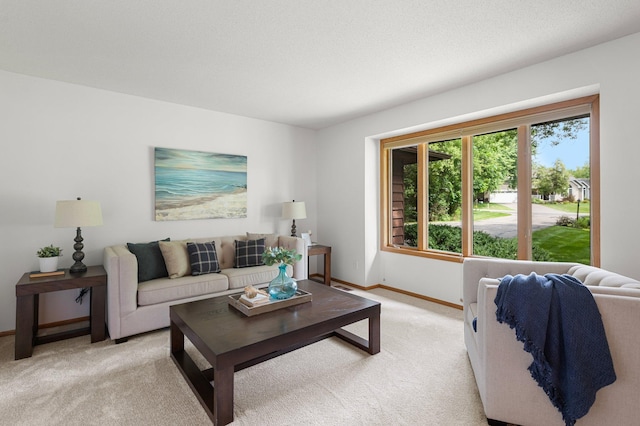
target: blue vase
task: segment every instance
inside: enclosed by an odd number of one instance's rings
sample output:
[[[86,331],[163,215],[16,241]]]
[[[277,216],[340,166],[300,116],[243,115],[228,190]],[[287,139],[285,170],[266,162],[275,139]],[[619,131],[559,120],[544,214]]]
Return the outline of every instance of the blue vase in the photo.
[[[281,300],[287,299],[293,296],[297,290],[297,282],[287,275],[286,270],[286,264],[283,263],[279,265],[279,273],[277,277],[271,281],[268,287],[268,293],[272,299]]]

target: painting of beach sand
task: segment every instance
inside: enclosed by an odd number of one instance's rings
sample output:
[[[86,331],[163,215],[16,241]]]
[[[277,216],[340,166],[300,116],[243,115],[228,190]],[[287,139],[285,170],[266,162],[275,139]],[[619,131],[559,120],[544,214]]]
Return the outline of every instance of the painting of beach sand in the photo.
[[[246,218],[247,206],[247,156],[242,156],[155,147],[155,220],[160,221],[227,218]]]

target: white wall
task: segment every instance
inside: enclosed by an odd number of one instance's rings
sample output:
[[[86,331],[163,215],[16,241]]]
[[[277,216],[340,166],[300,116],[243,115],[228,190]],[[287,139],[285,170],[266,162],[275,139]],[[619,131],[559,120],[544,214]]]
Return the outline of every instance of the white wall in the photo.
[[[35,253],[38,248],[52,243],[64,248],[61,266],[68,267],[72,264],[74,229],[55,229],[53,223],[56,200],[81,198],[101,201],[105,226],[93,228],[83,228],[85,264],[101,264],[103,246],[130,242],[142,242],[166,237],[183,238],[241,234],[247,231],[289,233],[291,223],[280,219],[282,202],[294,199],[306,202],[308,219],[297,221],[299,230],[316,229],[316,178],[315,161],[314,131],[258,120],[183,106],[0,71],[0,139],[2,143],[0,166],[0,332],[15,329],[15,284],[24,272],[39,269]],[[155,146],[243,155],[248,156],[248,218],[165,222],[154,222],[153,150]],[[88,315],[88,298],[81,306],[73,302],[78,292],[71,290],[41,296],[41,323],[47,323]]]
[[[0,70],[0,197],[0,332],[15,328],[15,283],[24,272],[37,269],[36,248],[52,243],[64,247],[63,266],[70,266],[74,230],[53,228],[55,200],[80,197],[102,201],[105,226],[84,229],[86,264],[100,263],[103,246],[168,237],[175,238],[268,231],[288,232],[290,224],[279,219],[281,201],[292,199],[305,200],[309,219],[297,221],[299,231],[312,229],[316,241],[332,246],[332,276],[361,285],[380,283],[456,303],[460,303],[461,268],[460,264],[379,252],[379,157],[378,137],[480,117],[597,91],[601,94],[602,266],[639,279],[640,267],[636,254],[640,231],[635,218],[640,210],[640,197],[628,197],[625,187],[640,180],[640,144],[636,143],[635,121],[640,114],[640,87],[637,71],[640,67],[640,33],[560,58],[354,120],[316,132],[288,126],[4,72]],[[166,222],[153,222],[153,150],[156,146],[248,155],[248,217],[243,219]],[[42,323],[88,315],[88,306],[73,303],[77,291],[52,293],[42,301]]]
[[[601,107],[602,267],[640,279],[640,263],[637,259],[637,248],[640,232],[636,217],[640,209],[640,197],[629,197],[625,189],[634,182],[640,181],[640,146],[637,142],[637,119],[640,115],[640,54],[640,33],[454,90],[318,131],[318,145],[325,149],[318,151],[318,164],[328,164],[332,167],[318,167],[318,181],[323,183],[318,189],[318,231],[333,248],[334,258],[332,276],[364,286],[379,283],[460,304],[461,290],[461,264],[406,256],[379,251],[379,147],[377,141],[380,137],[466,120],[592,93],[600,93]]]

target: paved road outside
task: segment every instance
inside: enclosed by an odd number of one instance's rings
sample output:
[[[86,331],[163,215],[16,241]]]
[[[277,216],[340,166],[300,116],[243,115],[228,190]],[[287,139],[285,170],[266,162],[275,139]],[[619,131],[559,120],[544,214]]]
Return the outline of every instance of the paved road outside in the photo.
[[[509,213],[510,216],[488,219],[480,221],[474,224],[474,230],[479,231],[483,231],[491,235],[506,238],[512,238],[517,236],[517,203],[503,204],[512,210],[494,210],[503,213]],[[555,225],[558,219],[562,216],[567,216],[572,217],[571,214],[557,210],[538,204],[532,204],[532,229],[533,231]]]

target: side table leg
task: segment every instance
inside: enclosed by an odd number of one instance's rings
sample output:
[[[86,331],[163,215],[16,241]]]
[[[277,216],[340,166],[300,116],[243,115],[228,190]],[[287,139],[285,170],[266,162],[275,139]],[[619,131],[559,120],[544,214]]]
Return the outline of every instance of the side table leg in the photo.
[[[15,344],[15,360],[31,357],[33,352],[34,333],[34,329],[37,330],[36,315],[34,309],[37,309],[36,295],[17,296],[16,307],[16,321]]]
[[[91,339],[91,343],[93,343],[105,340],[106,336],[105,313],[105,306],[106,288],[105,284],[100,286],[93,286],[90,290],[90,317]]]
[[[331,286],[331,253],[330,251],[324,255],[324,284],[328,286]]]

